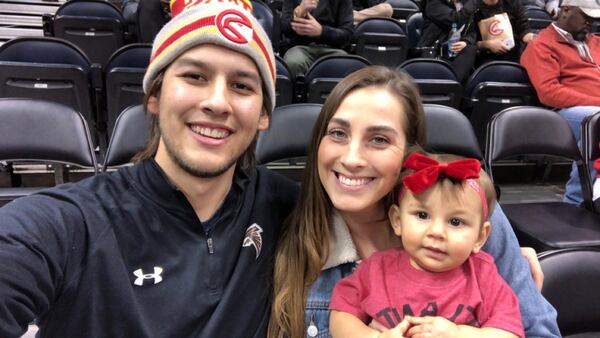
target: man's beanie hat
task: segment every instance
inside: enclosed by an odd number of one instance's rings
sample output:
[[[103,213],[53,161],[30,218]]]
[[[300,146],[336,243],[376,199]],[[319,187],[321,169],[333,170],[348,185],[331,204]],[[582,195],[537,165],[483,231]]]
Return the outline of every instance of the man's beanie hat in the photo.
[[[198,45],[209,43],[225,47],[244,54],[251,58],[256,64],[268,95],[271,100],[272,106],[267,108],[273,109],[275,104],[275,59],[270,40],[267,34],[252,13],[252,6],[250,0],[170,0],[172,19],[160,30],[154,40],[150,62],[144,77],[143,84],[144,93],[147,93],[157,74],[187,50]]]

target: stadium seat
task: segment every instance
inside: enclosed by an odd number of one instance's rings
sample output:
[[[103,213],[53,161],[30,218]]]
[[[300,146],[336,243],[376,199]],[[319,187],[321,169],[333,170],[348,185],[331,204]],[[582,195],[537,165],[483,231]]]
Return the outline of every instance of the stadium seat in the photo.
[[[95,140],[96,123],[95,102],[99,98],[102,86],[101,80],[93,84],[89,81],[101,78],[101,73],[100,69],[91,66],[89,60],[81,50],[70,42],[60,39],[45,37],[26,37],[13,39],[0,46],[0,97],[25,97],[53,101],[67,105],[83,115],[91,129]],[[92,76],[99,73],[100,76]]]
[[[138,152],[143,149],[150,134],[150,130],[151,114],[145,111],[143,105],[139,105],[131,106],[125,109],[118,117],[115,124],[101,170],[105,171],[110,168],[125,165],[131,162],[132,157]]]
[[[106,102],[107,114],[106,118],[107,130],[107,136],[111,135],[118,114],[128,107],[142,103],[144,95],[142,85],[144,74],[149,62],[151,51],[151,44],[131,44],[123,47],[116,51],[110,58],[105,69],[106,91]]]
[[[392,18],[396,19],[404,26],[408,17],[413,13],[420,11],[420,7],[414,1],[410,0],[387,0],[386,2],[392,6],[393,10]]]
[[[253,0],[251,1],[253,8],[253,14],[261,25],[269,37],[269,38],[273,38],[273,27],[274,19],[273,13],[270,7],[264,2],[260,0]]]
[[[294,92],[294,80],[284,60],[280,56],[276,55],[276,82],[275,86],[276,92],[276,107],[287,105],[292,103]]]
[[[600,215],[594,213],[589,172],[568,123],[557,113],[551,110],[538,107],[523,106],[505,109],[492,117],[488,126],[485,158],[490,176],[493,180],[493,165],[496,161],[527,155],[548,156],[547,160],[564,159],[575,161],[578,167],[584,201],[583,208],[565,202],[544,202],[509,204],[502,204],[503,211],[510,221],[522,245],[531,245],[539,251],[550,249],[577,247],[600,247]]]
[[[321,104],[307,103],[299,103],[278,107],[273,111],[269,129],[260,132],[256,147],[256,159],[259,164],[266,164],[281,160],[297,158],[306,156],[314,124],[321,110]]]
[[[101,0],[70,0],[59,7],[54,16],[52,26],[52,32],[53,36],[70,41],[81,48],[92,62],[104,66],[113,52],[125,44],[125,40],[126,22],[118,8],[110,2]]]
[[[331,91],[340,80],[349,74],[355,71],[370,65],[369,61],[357,55],[332,55],[322,57],[315,61],[311,66],[305,75],[304,82],[307,102],[312,103],[324,103],[327,97]]]
[[[594,114],[586,117],[582,122],[581,135],[581,145],[584,161],[589,164],[595,160],[600,158],[600,111]],[[594,210],[600,214],[600,198],[594,201]],[[590,179],[594,182],[595,177]]]
[[[553,19],[545,10],[536,6],[525,6],[524,11],[525,17],[526,17],[530,27],[534,33],[537,33],[545,28],[552,23]]]
[[[369,18],[359,23],[355,28],[354,35],[356,42],[356,54],[368,59],[372,64],[383,65],[391,67],[396,67],[406,59],[408,47],[408,41],[403,28],[396,20],[389,18]]]
[[[555,308],[558,314],[557,322],[563,338],[595,338],[600,337],[600,291],[598,287],[600,280],[600,250],[589,248],[578,248],[576,249],[567,249],[544,252],[539,255],[539,259],[544,275],[544,283],[541,291],[544,296]]]
[[[464,89],[464,99],[461,111],[469,117],[475,132],[482,148],[484,148],[486,136],[486,126],[491,117],[498,112],[508,107],[526,105],[535,105],[537,100],[535,91],[532,86],[525,70],[520,64],[508,61],[492,61],[482,65],[470,76]]]
[[[91,137],[84,118],[72,108],[55,102],[23,98],[0,98],[0,152],[0,160],[10,163],[51,163],[54,169],[55,184],[59,184],[69,179],[66,164],[91,168],[93,172],[97,173],[97,165],[91,141]],[[9,188],[0,188],[0,206],[16,198],[21,197],[42,189],[42,187],[13,187]]]
[[[450,107],[459,108],[461,100],[463,89],[452,68],[448,63],[440,59],[420,58],[408,59],[398,67],[411,75],[419,87],[423,102],[445,105]]]
[[[427,141],[425,148],[427,151],[441,153],[448,153],[476,159],[483,161],[484,157],[477,140],[469,120],[458,110],[447,106],[435,104],[424,104],[424,109],[426,120],[426,131]]]
[[[409,46],[410,50],[416,48],[420,39],[422,33],[423,27],[423,17],[422,12],[415,12],[408,17],[406,24],[406,30],[408,38]],[[417,57],[416,52],[412,53]]]

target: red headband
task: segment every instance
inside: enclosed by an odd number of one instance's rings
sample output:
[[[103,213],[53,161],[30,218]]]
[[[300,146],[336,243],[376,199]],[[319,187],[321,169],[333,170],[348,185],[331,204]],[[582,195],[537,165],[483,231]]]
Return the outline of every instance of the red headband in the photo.
[[[419,153],[412,153],[404,162],[403,167],[415,170],[415,172],[402,178],[403,185],[414,194],[422,193],[434,185],[440,177],[440,175],[460,181],[464,181],[476,191],[480,197],[483,207],[483,214],[485,219],[487,219],[488,213],[488,209],[487,202],[484,191],[476,181],[471,179],[479,178],[479,172],[481,168],[480,162],[475,159],[464,159],[455,161],[448,163],[440,163],[433,159]]]

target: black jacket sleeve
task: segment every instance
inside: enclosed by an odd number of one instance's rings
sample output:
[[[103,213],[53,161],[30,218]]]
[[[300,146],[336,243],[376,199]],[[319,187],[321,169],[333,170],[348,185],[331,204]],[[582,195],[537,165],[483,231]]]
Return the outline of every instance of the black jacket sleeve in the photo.
[[[71,271],[79,269],[79,263],[73,264],[71,253],[81,252],[84,241],[83,221],[80,213],[71,205],[40,195],[35,195],[14,201],[0,209],[0,337],[20,337],[27,329],[29,323],[48,312],[53,302],[59,295],[62,286],[68,282],[67,274]]]
[[[427,0],[424,14],[427,18],[429,20],[434,23],[439,27],[448,31],[449,32],[453,23],[456,23],[459,28],[464,25],[472,25],[473,20],[473,16],[479,5],[479,0],[468,0],[462,1],[463,7],[460,11],[456,11],[454,4],[445,0]]]
[[[523,6],[519,1],[511,0],[502,0],[506,3],[507,7],[508,14],[513,17],[512,23],[513,34],[517,40],[516,43],[521,42],[524,36],[528,33],[532,31],[530,28],[529,23],[525,14],[525,10]]]
[[[342,48],[350,42],[353,34],[353,23],[352,0],[320,0],[318,6],[311,14],[322,26],[322,33],[320,37],[316,38],[301,36],[295,33],[291,27],[291,23],[293,19],[293,12],[296,6],[300,5],[300,0],[284,0],[282,7],[281,29],[285,36],[291,40],[291,46],[302,45],[325,45],[336,48]]]
[[[474,45],[477,37],[473,19],[474,14],[479,5],[479,0],[468,0],[462,1],[463,7],[460,11],[456,11],[455,7],[452,1],[442,0],[426,0],[424,10],[425,23],[422,35],[418,45],[419,47],[432,46],[436,40],[443,44],[448,40],[449,34],[453,23],[456,23],[459,29],[464,25],[461,35],[461,40]]]

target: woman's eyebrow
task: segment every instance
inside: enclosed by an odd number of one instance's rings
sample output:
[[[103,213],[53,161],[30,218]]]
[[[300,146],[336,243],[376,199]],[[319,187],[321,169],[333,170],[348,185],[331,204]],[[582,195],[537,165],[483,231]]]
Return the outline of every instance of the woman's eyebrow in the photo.
[[[371,126],[367,128],[367,131],[370,132],[386,132],[396,134],[398,133],[396,129],[388,126],[382,125],[378,126]]]

